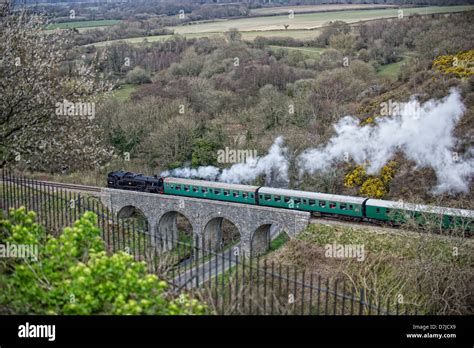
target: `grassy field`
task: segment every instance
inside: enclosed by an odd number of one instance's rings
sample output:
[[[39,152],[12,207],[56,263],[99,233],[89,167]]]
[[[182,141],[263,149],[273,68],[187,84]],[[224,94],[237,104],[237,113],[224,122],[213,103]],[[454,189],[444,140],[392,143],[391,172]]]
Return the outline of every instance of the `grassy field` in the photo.
[[[284,24],[290,24],[289,29],[308,29],[321,27],[331,21],[341,20],[349,23],[380,18],[389,18],[398,16],[398,9],[357,10],[314,13],[296,15],[291,20],[288,15],[224,20],[200,24],[179,26],[170,28],[174,30],[177,34],[224,32],[236,27],[239,31],[245,32],[248,31],[263,31],[284,29]],[[416,13],[423,14],[429,14],[473,10],[474,6],[442,6],[438,7],[432,6],[433,7],[413,8],[404,9],[404,15],[408,15]]]
[[[363,287],[367,290],[377,294],[382,303],[395,302],[402,294],[403,303],[423,314],[432,312],[443,314],[465,313],[469,311],[466,297],[470,290],[468,282],[472,273],[472,256],[474,245],[471,240],[467,239],[401,230],[368,229],[363,227],[352,227],[316,224],[312,224],[294,239],[287,242],[268,255],[270,261],[298,267],[300,272],[320,274],[324,277],[345,279],[357,288]],[[330,257],[327,253],[327,246],[338,245],[364,246],[364,259]],[[463,250],[457,255],[453,254],[453,250]],[[455,295],[448,289],[454,289]]]
[[[319,35],[319,30],[277,30],[273,31],[254,31],[242,32],[242,39],[252,41],[258,36],[271,37],[291,37],[296,39],[305,40],[313,39]],[[162,41],[166,40],[172,37],[174,35],[160,35],[158,36],[152,36],[106,41],[90,44],[98,47],[102,47],[108,44],[120,41],[122,41],[133,44],[141,44],[145,39],[149,42]],[[209,37],[216,36],[224,36],[223,32],[210,32],[208,33],[191,33],[183,34],[182,36],[189,38]]]
[[[290,6],[273,7],[267,8],[253,9],[249,12],[251,16],[261,16],[276,15],[280,14],[283,15],[287,15],[291,9],[294,13],[322,12],[327,11],[350,10],[363,9],[386,8],[391,7],[395,7],[395,5],[389,5],[367,4],[337,4],[335,5],[312,5]]]
[[[87,28],[89,29],[99,27],[109,26],[117,24],[121,21],[117,20],[94,20],[96,21],[90,20],[92,21],[78,21],[58,23],[54,23],[47,26],[47,30],[60,29],[75,28],[79,29],[83,28]]]
[[[396,80],[400,71],[401,67],[406,63],[407,59],[404,57],[401,61],[394,63],[381,66],[381,68],[377,71],[377,75],[384,77],[386,77],[392,80]]]
[[[319,35],[320,27],[326,25],[329,21],[340,20],[350,23],[356,23],[360,21],[394,17],[398,17],[398,9],[378,9],[376,10],[359,10],[328,12],[296,15],[291,21],[287,15],[283,16],[259,17],[229,20],[219,20],[219,21],[174,27],[170,27],[175,33],[190,38],[221,35],[226,31],[232,28],[237,28],[242,34],[243,40],[254,40],[257,36],[272,37],[291,37],[297,39],[304,40],[313,39]],[[436,7],[415,8],[404,9],[404,14],[409,15],[415,13],[426,14],[474,10],[474,6],[452,6]],[[148,42],[163,41],[173,36],[171,35],[161,35],[159,36],[153,36],[133,38],[118,40],[134,44],[142,43],[145,38]],[[92,44],[98,47],[104,46],[115,41],[104,42]],[[283,24],[290,24],[289,30],[284,30]]]
[[[124,84],[126,85],[122,85],[117,89],[112,92],[112,97],[118,100],[123,101],[128,101],[130,98],[132,93],[136,91],[137,86],[130,84]]]

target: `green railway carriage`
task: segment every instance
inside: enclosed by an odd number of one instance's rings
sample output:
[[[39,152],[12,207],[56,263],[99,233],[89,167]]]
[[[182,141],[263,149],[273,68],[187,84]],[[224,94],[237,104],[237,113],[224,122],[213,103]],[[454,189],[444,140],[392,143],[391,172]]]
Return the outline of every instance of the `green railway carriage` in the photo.
[[[445,208],[425,205],[329,194],[274,188],[216,182],[169,177],[163,178],[157,176],[151,177],[133,173],[120,171],[108,173],[107,187],[112,188],[150,192],[239,203],[322,213],[326,215],[345,216],[370,219],[399,224],[413,219],[421,225],[439,226],[444,229],[458,228],[474,233],[474,211],[462,209]]]
[[[313,211],[322,213],[342,215],[357,217],[364,217],[363,204],[368,199],[349,196],[336,195],[283,189],[263,187],[258,190],[258,199],[259,205],[308,211]]]
[[[410,219],[414,219],[420,224],[435,224],[445,229],[452,228],[458,226],[465,230],[474,231],[474,211],[460,209],[448,208],[409,203],[372,199],[368,199],[365,205],[366,217],[368,218],[390,222],[398,224],[405,222]]]
[[[179,178],[169,177],[164,179],[164,190],[165,194],[217,200],[256,205],[258,186],[254,186],[234,184],[230,184],[219,182],[214,182],[198,180],[194,180]]]

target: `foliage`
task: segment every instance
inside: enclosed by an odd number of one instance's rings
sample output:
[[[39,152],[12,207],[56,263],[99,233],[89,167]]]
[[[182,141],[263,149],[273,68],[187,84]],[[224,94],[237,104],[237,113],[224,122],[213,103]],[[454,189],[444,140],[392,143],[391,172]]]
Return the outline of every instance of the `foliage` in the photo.
[[[368,178],[362,185],[359,191],[361,195],[374,198],[382,198],[387,192],[384,184],[381,179],[377,178]]]
[[[298,240],[306,254],[293,255],[295,249],[283,248],[280,258],[297,259],[301,265],[308,264],[312,271],[329,272],[334,277],[338,275],[346,280],[356,288],[363,287],[368,291],[372,291],[383,304],[390,302],[391,308],[402,298],[402,304],[420,313],[459,314],[470,312],[470,280],[472,276],[472,245],[466,239],[445,237],[428,233],[414,234],[401,231],[392,232],[373,231],[369,229],[319,224],[312,224],[298,236]],[[364,248],[364,262],[358,262],[351,258],[343,259],[334,259],[323,256],[317,260],[313,255],[322,255],[315,250],[321,250],[324,256],[324,246],[333,244],[344,245],[357,245]],[[460,251],[453,254],[453,250]]]
[[[356,46],[356,38],[354,35],[341,33],[341,34],[332,35],[329,40],[329,45],[333,48],[345,53],[346,54],[351,52]]]
[[[138,66],[137,66],[127,73],[126,77],[127,83],[134,84],[139,84],[150,83],[151,81],[150,74],[144,69]]]
[[[345,22],[341,21],[334,21],[329,25],[323,29],[323,30],[316,40],[322,46],[326,46],[330,44],[330,40],[332,36],[343,34],[343,35],[348,34],[351,32],[351,28],[349,24]]]
[[[122,252],[107,256],[97,225],[97,215],[88,211],[71,227],[65,228],[60,237],[45,236],[44,229],[34,222],[36,213],[21,209],[11,210],[10,218],[1,220],[2,242],[39,245],[39,253],[37,261],[23,260],[8,264],[0,277],[2,311],[11,314],[77,314],[81,315],[98,314],[205,314],[206,308],[196,300],[181,295],[179,299],[172,299],[167,292],[168,285],[153,275],[147,274],[145,262],[134,262],[132,255]]]
[[[390,182],[391,182],[395,174],[395,169],[398,164],[394,161],[389,161],[381,170],[379,176],[369,175],[366,172],[365,167],[360,165],[346,175],[344,179],[344,186],[349,188],[360,187],[359,193],[364,196],[375,198],[383,198],[389,191]]]
[[[217,146],[216,142],[212,141],[211,139],[199,138],[194,142],[192,156],[191,165],[194,167],[210,165],[217,165],[217,159],[216,152]]]
[[[344,181],[344,185],[347,187],[352,188],[356,186],[361,186],[366,179],[367,175],[364,166],[357,166],[354,170],[346,175]]]
[[[32,169],[57,172],[66,169],[89,169],[101,164],[110,157],[110,149],[101,140],[102,129],[94,122],[95,113],[83,114],[76,113],[77,108],[69,109],[67,114],[58,112],[58,108],[64,101],[92,105],[90,111],[97,100],[98,93],[109,90],[110,86],[97,71],[97,64],[102,58],[97,54],[91,63],[86,63],[80,59],[69,61],[69,53],[71,45],[71,32],[61,31],[45,34],[43,30],[45,17],[29,13],[24,10],[13,14],[6,5],[0,5],[0,51],[2,58],[0,69],[0,155],[4,163],[16,161]]]
[[[453,55],[445,55],[436,57],[433,63],[433,68],[438,71],[442,72],[446,74],[451,74],[459,78],[463,78],[468,77],[474,74],[474,49],[467,52],[463,52]]]

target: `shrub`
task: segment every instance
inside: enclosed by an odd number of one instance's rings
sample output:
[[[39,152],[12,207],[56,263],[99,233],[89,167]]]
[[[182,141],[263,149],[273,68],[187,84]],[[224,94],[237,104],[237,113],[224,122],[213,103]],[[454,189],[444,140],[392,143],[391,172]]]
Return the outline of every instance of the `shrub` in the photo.
[[[389,191],[390,184],[395,174],[397,164],[394,160],[390,161],[382,168],[378,177],[371,175],[367,175],[365,168],[361,165],[358,166],[344,177],[344,186],[349,188],[360,187],[359,193],[364,196],[375,198],[383,198]]]
[[[467,52],[459,53],[455,55],[450,55],[438,56],[433,62],[433,68],[446,74],[451,74],[459,78],[468,77],[474,74],[472,67],[474,64],[474,49]]]
[[[364,196],[375,198],[382,198],[387,192],[384,184],[381,179],[377,178],[368,178],[363,184],[360,190],[360,194]]]

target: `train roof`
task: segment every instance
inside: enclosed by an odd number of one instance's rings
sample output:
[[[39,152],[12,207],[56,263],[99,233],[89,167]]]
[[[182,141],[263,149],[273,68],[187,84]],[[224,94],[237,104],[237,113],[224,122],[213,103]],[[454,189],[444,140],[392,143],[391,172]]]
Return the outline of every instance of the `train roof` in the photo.
[[[387,208],[400,209],[429,213],[432,213],[441,215],[460,216],[465,217],[474,218],[474,211],[470,210],[442,207],[434,206],[419,204],[411,203],[407,203],[399,201],[392,201],[373,199],[369,199],[366,203],[367,206],[371,206]]]
[[[168,177],[164,179],[164,183],[173,183],[178,184],[198,186],[202,186],[210,188],[218,188],[239,191],[255,192],[259,187],[257,186],[246,185],[236,184],[232,184],[220,182],[207,181],[203,180],[198,180],[179,178],[172,177]]]
[[[347,203],[356,204],[362,204],[367,198],[339,195],[328,194],[322,193],[303,191],[284,189],[267,187],[263,187],[259,189],[259,193],[268,194],[272,194],[284,196],[296,197],[312,199],[319,200],[331,201]]]

